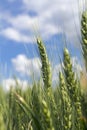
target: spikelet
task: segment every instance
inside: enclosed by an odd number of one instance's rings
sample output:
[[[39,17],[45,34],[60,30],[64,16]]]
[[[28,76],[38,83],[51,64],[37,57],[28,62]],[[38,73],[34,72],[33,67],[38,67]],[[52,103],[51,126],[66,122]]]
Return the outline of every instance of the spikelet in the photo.
[[[69,97],[67,89],[64,78],[62,73],[60,71],[59,76],[60,85],[61,95],[62,101],[62,105],[63,111],[62,109],[63,114],[62,112],[63,116],[62,118],[63,118],[62,128],[65,128],[62,130],[70,130],[72,127],[72,110],[70,97]]]
[[[32,119],[29,123],[28,128],[28,130],[33,130],[32,123]]]
[[[79,88],[80,90],[77,80],[75,79],[75,75],[72,68],[72,65],[69,52],[65,47],[64,52],[64,70],[67,86],[67,87],[71,101],[72,101],[72,107],[74,104],[77,116],[77,121],[76,126],[79,127],[80,127],[79,119],[82,115],[81,104],[80,99]]]
[[[87,71],[87,10],[83,12],[82,15],[81,25],[81,29],[82,41],[82,46],[83,54],[85,62],[86,69]]]
[[[45,130],[56,130],[54,128],[52,119],[50,111],[47,104],[45,100],[42,100],[42,110],[44,118],[46,125],[47,129]]]

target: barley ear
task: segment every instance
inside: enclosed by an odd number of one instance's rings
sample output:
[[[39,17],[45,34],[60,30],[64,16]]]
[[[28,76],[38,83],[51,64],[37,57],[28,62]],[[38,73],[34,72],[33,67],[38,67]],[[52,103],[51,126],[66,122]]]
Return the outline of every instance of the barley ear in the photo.
[[[37,42],[39,51],[42,64],[42,69],[41,67],[42,71],[42,73],[44,85],[46,88],[52,87],[51,86],[52,82],[51,84],[52,79],[50,78],[52,78],[51,74],[51,70],[50,63],[47,56],[46,50],[44,46],[44,45],[40,39],[37,39]]]
[[[71,101],[72,101],[72,108],[73,106],[74,105],[77,117],[76,118],[77,122],[76,125],[77,129],[78,127],[81,128],[81,125],[79,119],[82,115],[81,104],[80,97],[81,99],[79,92],[80,87],[79,86],[77,79],[75,77],[75,73],[73,71],[72,64],[69,52],[67,49],[66,47],[64,50],[64,70],[67,86],[67,87]]]
[[[59,84],[61,92],[61,96],[62,104],[61,108],[63,108],[61,112],[62,112],[62,122],[61,125],[62,123],[62,128],[65,128],[62,130],[70,130],[72,127],[72,109],[70,97],[69,97],[67,89],[65,82],[65,80],[63,75],[60,71],[59,76],[59,78],[60,84]]]
[[[86,71],[87,69],[87,10],[82,13],[81,27],[81,32],[82,40],[82,44],[83,56],[85,61]]]
[[[56,115],[56,111],[55,113],[56,109],[57,111],[56,106],[53,93],[52,92],[52,86],[51,88],[52,84],[52,78],[51,69],[50,62],[49,62],[45,47],[44,46],[43,42],[39,39],[37,39],[37,42],[39,51],[42,64],[42,68],[40,69],[42,69],[42,73],[44,85],[44,87],[46,91],[47,96],[50,102],[50,104],[52,107],[53,109],[54,107],[54,115]]]

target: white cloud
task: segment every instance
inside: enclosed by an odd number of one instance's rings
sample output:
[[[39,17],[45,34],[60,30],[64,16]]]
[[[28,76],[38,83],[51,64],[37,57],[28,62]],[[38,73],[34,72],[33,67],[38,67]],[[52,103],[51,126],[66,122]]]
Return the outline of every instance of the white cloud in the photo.
[[[81,16],[80,12],[81,12],[82,9],[83,11],[84,1],[84,0],[83,1],[79,0],[81,1],[75,0],[49,0],[51,1],[47,0],[37,0],[37,4],[33,1],[35,0],[23,0],[24,6],[25,4],[25,9],[32,10],[33,7],[33,11],[37,12],[38,15],[39,25],[42,25],[38,27],[40,27],[41,31],[41,36],[47,32],[48,32],[45,36],[46,38],[51,36],[51,35],[63,32],[65,32],[67,38],[71,41],[73,40],[73,43],[78,40],[78,36],[76,35],[80,35],[80,22],[79,15]],[[47,28],[44,30],[43,30],[41,28],[48,26],[49,25],[50,25],[49,29]],[[79,41],[78,42],[79,44]]]
[[[16,15],[17,16],[9,15],[8,18],[6,16],[6,21],[11,25],[7,28],[4,28],[2,31],[4,36],[8,36],[6,37],[9,38],[9,36],[4,34],[7,29],[10,28],[11,28],[18,31],[18,35],[22,35],[24,37],[22,41],[27,43],[27,41],[28,41],[31,39],[32,42],[32,37],[34,36],[34,32],[33,34],[35,27],[37,32],[40,32],[40,34],[44,39],[49,38],[53,35],[56,34],[63,32],[65,32],[68,39],[75,39],[77,36],[77,32],[80,36],[79,18],[78,5],[79,2],[75,0],[41,0],[37,0],[37,2],[36,2],[33,0],[22,0],[23,4],[24,13]],[[32,17],[32,16],[27,13],[27,11],[35,12],[37,15]],[[16,37],[18,36],[13,35],[12,39],[18,41],[18,42],[22,40],[16,40],[18,39],[20,39]],[[83,2],[82,2],[79,7],[82,9]],[[28,39],[29,37],[29,40]]]
[[[11,86],[12,87],[15,88],[17,84],[15,83],[18,83],[19,87],[23,88],[21,89],[26,89],[27,85],[28,87],[28,82],[26,80],[22,80],[18,79],[15,81],[15,79],[11,78],[7,78],[9,79],[4,79],[2,82],[2,84],[5,90],[9,90]]]
[[[3,30],[0,32],[1,35],[11,40],[15,40],[17,42],[25,42],[26,43],[31,42],[31,39],[25,35],[24,35],[20,32],[17,30],[13,28],[7,28]]]
[[[25,55],[21,54],[16,57],[17,58],[12,59],[12,62],[15,70],[21,74],[24,75],[29,75],[29,76],[33,74],[38,77],[39,75],[40,77],[40,73],[41,63],[39,58],[35,58],[31,59],[27,58]]]
[[[41,35],[43,38],[46,38],[52,35],[62,31],[60,27],[59,28],[58,30],[56,26],[54,25],[56,24],[51,23],[48,21],[47,20],[49,16],[49,12],[48,11],[48,15],[46,11],[44,14],[33,17],[32,17],[27,14],[22,14],[15,17],[10,17],[8,21],[12,26],[13,27],[19,30],[21,31],[19,32],[27,32],[27,37],[30,37],[32,40],[32,36],[33,37],[35,33],[34,34],[35,30],[38,34],[39,31]]]
[[[80,11],[78,7],[79,1],[73,0],[50,0],[52,1],[46,0],[37,0],[37,4],[33,1],[35,0],[23,0],[23,2],[25,6],[26,9],[31,10],[32,10],[33,7],[33,11],[37,12],[38,16],[38,18],[40,22],[39,22],[42,26],[43,27],[47,26],[49,24],[50,26],[49,31],[47,35],[54,34],[60,32],[58,33],[60,33],[64,31],[66,34],[67,38],[74,38],[74,40],[77,36],[77,33],[79,34],[80,29],[79,31],[78,27],[79,29],[79,12],[77,11]],[[48,31],[48,29],[47,29],[42,32],[41,31],[41,35],[47,31]],[[60,31],[58,31],[58,28],[57,27],[61,28],[61,26],[63,30]],[[54,27],[55,32],[55,33],[54,32],[52,29],[51,31],[51,27]],[[82,5],[82,4],[83,3],[79,4]],[[77,29],[77,32],[76,31]]]
[[[39,11],[43,10],[43,7],[45,10],[46,5],[50,2],[47,0],[37,0],[37,2],[36,2],[33,0],[22,0],[24,5],[25,5],[25,9],[26,8],[29,10]]]
[[[22,14],[18,15],[14,17],[12,17],[8,20],[11,25],[17,29],[22,30],[28,30],[32,31],[33,26],[36,22],[37,24],[38,19],[37,21],[37,17],[31,17],[27,14]]]

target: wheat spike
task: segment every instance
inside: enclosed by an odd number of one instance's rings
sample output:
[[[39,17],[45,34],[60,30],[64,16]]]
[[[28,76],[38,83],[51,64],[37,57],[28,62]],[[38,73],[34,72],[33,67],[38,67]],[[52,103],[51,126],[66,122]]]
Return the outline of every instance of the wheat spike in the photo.
[[[77,119],[76,127],[79,128],[77,127],[81,128],[81,125],[79,119],[82,115],[81,105],[80,98],[81,98],[79,92],[80,87],[79,86],[77,80],[76,78],[75,80],[75,73],[73,71],[71,60],[69,52],[67,48],[65,48],[64,51],[64,70],[67,86],[67,87],[69,94],[70,97],[72,102],[72,107],[74,104],[77,116],[76,119],[77,117],[76,121]]]
[[[52,78],[51,75],[51,69],[49,61],[47,55],[46,50],[44,46],[44,45],[40,39],[37,39],[38,49],[39,47],[40,56],[42,64],[42,69],[41,67],[42,71],[42,74],[43,78],[44,86],[48,88],[51,87],[52,82],[51,84],[52,79],[50,78]]]
[[[87,10],[82,13],[81,27],[82,40],[82,44],[83,56],[85,61],[86,71],[87,69]]]
[[[67,89],[64,78],[62,73],[60,71],[59,76],[60,83],[59,87],[60,85],[61,95],[62,101],[62,105],[63,111],[62,109],[63,114],[62,112],[63,116],[63,121],[62,126],[64,129],[65,130],[70,130],[72,127],[72,109],[70,97],[69,97]]]

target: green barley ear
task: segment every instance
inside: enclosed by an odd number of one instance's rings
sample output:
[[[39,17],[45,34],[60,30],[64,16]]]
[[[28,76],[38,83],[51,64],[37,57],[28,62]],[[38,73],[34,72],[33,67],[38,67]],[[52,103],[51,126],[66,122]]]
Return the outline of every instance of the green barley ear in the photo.
[[[75,78],[75,73],[73,71],[72,64],[69,52],[67,48],[65,48],[64,51],[64,72],[66,80],[67,86],[68,91],[71,99],[74,103],[75,102],[77,98],[76,97],[76,96],[78,93],[77,89],[78,90],[79,89],[78,86],[77,80]]]
[[[64,50],[64,70],[67,86],[67,87],[71,101],[72,101],[72,107],[74,104],[76,112],[77,113],[75,113],[77,117],[75,118],[77,118],[76,121],[77,119],[76,127],[80,129],[81,126],[79,125],[81,124],[79,120],[82,115],[81,104],[80,100],[81,96],[79,93],[80,89],[79,91],[80,88],[76,79],[75,78],[75,73],[73,71],[71,60],[69,52],[66,47]]]
[[[51,87],[51,83],[52,85],[51,80],[52,82],[51,76],[52,78],[51,73],[51,69],[49,61],[47,55],[46,50],[44,46],[44,45],[40,39],[37,39],[37,42],[39,50],[41,60],[42,64],[42,74],[43,78],[44,86],[48,88]]]
[[[54,96],[52,92],[52,86],[51,88],[52,82],[52,78],[51,69],[50,62],[49,62],[45,47],[44,46],[43,42],[39,39],[37,39],[37,42],[39,51],[42,64],[42,74],[43,78],[44,86],[46,89],[47,96],[49,99],[49,101],[52,109],[53,107],[54,111],[54,116],[56,116],[56,110],[57,112],[56,104],[54,98]]]
[[[72,127],[72,109],[70,97],[69,97],[67,89],[64,78],[63,74],[60,72],[59,74],[59,78],[60,84],[59,84],[61,92],[62,106],[63,110],[61,110],[62,114],[62,120],[63,118],[62,126],[63,130],[70,130]]]
[[[47,104],[45,100],[42,100],[42,110],[45,122],[46,126],[46,130],[54,130],[53,122],[52,119],[50,109],[49,109]]]
[[[82,13],[81,27],[82,40],[82,44],[83,56],[85,61],[86,71],[87,69],[87,10]]]

